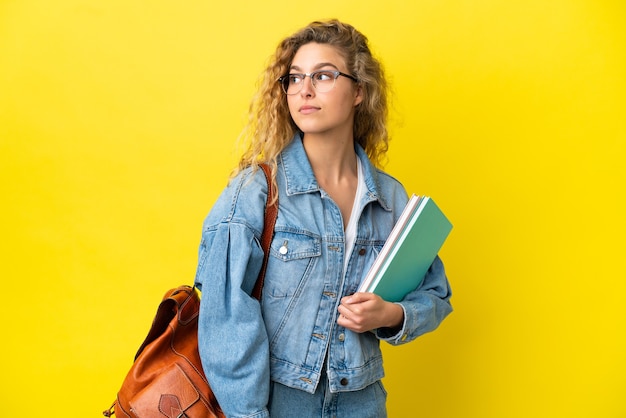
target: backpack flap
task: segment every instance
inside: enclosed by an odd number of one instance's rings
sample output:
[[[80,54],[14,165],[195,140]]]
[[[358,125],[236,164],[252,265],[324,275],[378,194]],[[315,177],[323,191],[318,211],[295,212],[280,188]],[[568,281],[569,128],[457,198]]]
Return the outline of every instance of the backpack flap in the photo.
[[[178,364],[174,363],[159,376],[159,378],[153,381],[134,397],[129,403],[133,414],[139,417],[151,417],[164,416],[170,418],[176,418],[182,416],[192,405],[200,400],[200,395],[197,390],[183,371]],[[176,394],[172,394],[172,388],[176,388]]]

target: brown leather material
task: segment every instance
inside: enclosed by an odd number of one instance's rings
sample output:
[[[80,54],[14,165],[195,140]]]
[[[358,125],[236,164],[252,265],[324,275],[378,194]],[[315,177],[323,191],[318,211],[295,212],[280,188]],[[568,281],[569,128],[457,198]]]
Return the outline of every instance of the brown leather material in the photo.
[[[268,186],[268,194],[265,208],[264,221],[264,226],[260,240],[261,246],[264,252],[264,257],[260,273],[254,288],[252,294],[256,299],[260,300],[261,298],[265,275],[266,268],[269,257],[270,248],[276,221],[278,214],[278,196],[275,190],[272,182],[271,169],[267,164],[262,164],[260,165],[265,175]],[[275,198],[275,201],[272,205],[271,203]]]
[[[151,327],[144,341],[136,353],[134,362],[124,380],[113,405],[102,413],[105,416],[140,418],[165,417],[170,418],[221,418],[225,417],[210,387],[203,370],[198,349],[198,340],[197,336],[200,299],[195,287],[184,285],[166,292],[159,306]],[[278,202],[271,205],[275,192],[272,185],[269,166],[261,164],[268,183],[268,193],[261,244],[264,251],[263,265],[252,294],[256,298],[260,300],[268,255],[278,210]]]

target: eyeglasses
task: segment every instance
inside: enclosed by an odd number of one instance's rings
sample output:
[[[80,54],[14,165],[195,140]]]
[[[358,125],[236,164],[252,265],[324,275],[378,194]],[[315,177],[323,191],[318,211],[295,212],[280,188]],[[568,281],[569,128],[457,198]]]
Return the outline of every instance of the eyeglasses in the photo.
[[[278,79],[285,94],[292,95],[299,93],[304,85],[304,81],[307,76],[310,77],[313,86],[317,92],[324,93],[333,89],[336,79],[340,76],[346,77],[358,83],[358,79],[351,75],[338,71],[321,70],[306,74],[307,73],[292,73],[284,75]]]

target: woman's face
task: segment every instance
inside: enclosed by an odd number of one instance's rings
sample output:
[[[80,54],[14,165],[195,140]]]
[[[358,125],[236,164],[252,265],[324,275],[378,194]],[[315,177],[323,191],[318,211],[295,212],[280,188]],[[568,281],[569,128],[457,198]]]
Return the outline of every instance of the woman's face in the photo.
[[[344,76],[339,76],[335,81],[333,88],[325,92],[319,92],[313,85],[310,77],[306,76],[302,82],[302,88],[298,93],[286,96],[290,113],[298,128],[306,134],[323,135],[352,135],[355,108],[362,100],[361,90],[353,80]],[[313,72],[323,70],[338,71],[351,75],[347,68],[345,60],[336,48],[327,44],[309,43],[300,47],[294,57],[289,70],[290,74],[296,73],[309,74]]]

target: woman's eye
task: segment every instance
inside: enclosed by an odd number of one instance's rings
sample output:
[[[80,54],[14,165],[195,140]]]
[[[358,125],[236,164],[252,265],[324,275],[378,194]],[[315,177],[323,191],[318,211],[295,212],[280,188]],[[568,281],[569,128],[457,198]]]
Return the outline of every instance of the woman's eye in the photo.
[[[302,76],[299,74],[292,74],[294,75],[289,75],[289,83],[292,84],[299,84],[302,80]]]
[[[332,79],[333,77],[333,73],[328,71],[320,71],[322,72],[318,72],[315,77],[317,81],[327,81]]]

